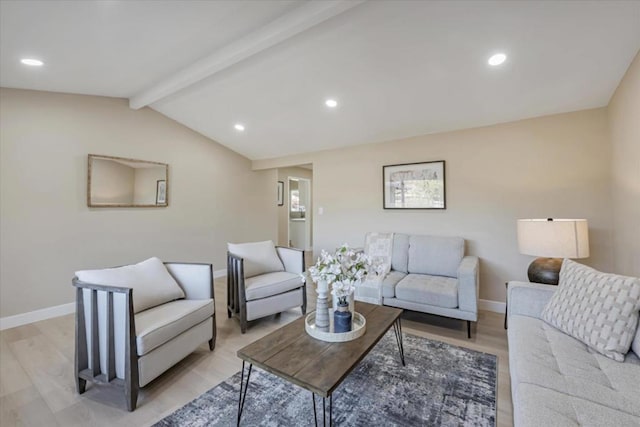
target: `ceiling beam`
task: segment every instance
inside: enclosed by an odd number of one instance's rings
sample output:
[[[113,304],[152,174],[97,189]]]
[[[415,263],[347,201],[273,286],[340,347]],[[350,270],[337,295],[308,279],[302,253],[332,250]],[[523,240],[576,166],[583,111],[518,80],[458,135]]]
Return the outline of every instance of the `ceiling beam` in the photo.
[[[280,43],[306,30],[365,2],[367,0],[340,0],[336,1],[309,1],[264,26],[225,46],[185,68],[155,85],[129,98],[129,107],[136,110],[158,101],[223,70],[243,60]]]

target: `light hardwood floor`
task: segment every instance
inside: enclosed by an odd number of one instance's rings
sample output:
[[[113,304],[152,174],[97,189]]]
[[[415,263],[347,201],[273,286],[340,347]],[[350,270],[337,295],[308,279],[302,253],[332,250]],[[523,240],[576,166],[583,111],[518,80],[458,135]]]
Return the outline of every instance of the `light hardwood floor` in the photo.
[[[32,426],[142,426],[154,423],[240,370],[242,362],[236,356],[236,350],[300,316],[299,309],[251,322],[246,334],[242,336],[237,319],[228,319],[226,313],[226,278],[215,279],[217,326],[217,343],[213,353],[204,345],[142,390],[138,402],[138,409],[131,413],[126,411],[124,396],[118,391],[104,387],[88,386],[87,392],[81,396],[76,394],[73,375],[74,343],[74,317],[69,315],[7,330],[0,332],[0,426],[5,427],[21,425]],[[508,368],[508,356],[506,332],[503,328],[503,315],[489,312],[481,312],[471,340],[466,339],[466,325],[461,321],[414,313],[404,313],[403,318],[403,332],[433,339],[498,355],[498,383],[497,426],[512,426],[512,409]],[[309,309],[314,310],[315,297],[309,286]]]

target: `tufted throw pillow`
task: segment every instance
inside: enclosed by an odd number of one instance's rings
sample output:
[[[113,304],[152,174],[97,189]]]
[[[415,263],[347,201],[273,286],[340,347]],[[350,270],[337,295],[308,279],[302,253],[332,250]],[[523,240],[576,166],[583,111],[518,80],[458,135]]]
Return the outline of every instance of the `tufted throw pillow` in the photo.
[[[586,344],[590,348],[616,361],[623,361],[635,336],[640,307],[640,279],[613,274],[603,273],[584,265],[565,259],[561,268],[558,289],[543,310],[542,317],[544,321]]]
[[[244,277],[248,278],[267,273],[284,271],[284,266],[278,255],[273,241],[268,241],[238,244],[228,243],[228,251],[233,254],[243,259]]]
[[[133,289],[132,295],[135,313],[178,299],[185,298],[185,293],[168,271],[160,259],[153,257],[137,264],[114,268],[77,271],[75,274],[80,281],[93,284],[126,287]]]

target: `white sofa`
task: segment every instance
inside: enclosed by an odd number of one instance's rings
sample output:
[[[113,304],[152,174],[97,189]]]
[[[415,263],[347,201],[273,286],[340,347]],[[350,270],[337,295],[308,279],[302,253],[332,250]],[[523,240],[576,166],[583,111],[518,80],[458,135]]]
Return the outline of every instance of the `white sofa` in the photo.
[[[73,285],[77,288],[76,309],[76,336],[75,373],[77,393],[84,393],[87,381],[123,386],[128,411],[136,409],[138,391],[165,371],[191,353],[202,344],[208,342],[210,351],[214,349],[216,336],[216,327],[212,264],[178,263],[164,263],[155,257],[138,264],[110,269],[78,271],[73,279]]]
[[[394,233],[393,240],[391,270],[383,280],[381,292],[383,305],[459,319],[467,321],[467,336],[471,337],[470,321],[476,322],[478,310],[477,306],[479,287],[479,259],[474,256],[465,256],[465,240],[458,237],[412,235]]]
[[[615,361],[590,349],[586,345],[544,322],[540,317],[543,309],[557,288],[552,286],[514,281],[508,283],[508,333],[509,355],[514,421],[515,427],[562,426],[593,426],[640,427],[640,360],[637,354],[640,350],[640,328],[636,333],[632,349],[622,362]]]

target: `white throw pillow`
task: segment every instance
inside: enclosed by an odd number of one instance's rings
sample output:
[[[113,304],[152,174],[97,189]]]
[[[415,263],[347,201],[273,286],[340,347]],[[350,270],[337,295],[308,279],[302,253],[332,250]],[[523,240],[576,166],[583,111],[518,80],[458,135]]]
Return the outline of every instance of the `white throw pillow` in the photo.
[[[115,286],[132,288],[134,311],[136,313],[178,299],[185,298],[185,293],[168,271],[160,259],[153,257],[137,264],[114,268],[77,271],[75,274],[80,281],[93,284]]]
[[[247,278],[267,273],[284,271],[284,266],[278,255],[273,241],[268,241],[238,244],[228,243],[228,249],[230,253],[239,257],[243,258],[244,276]]]
[[[584,265],[565,259],[561,268],[558,288],[543,310],[542,317],[544,321],[586,344],[594,350],[617,361],[623,361],[636,334],[640,305],[640,278],[603,273]]]

